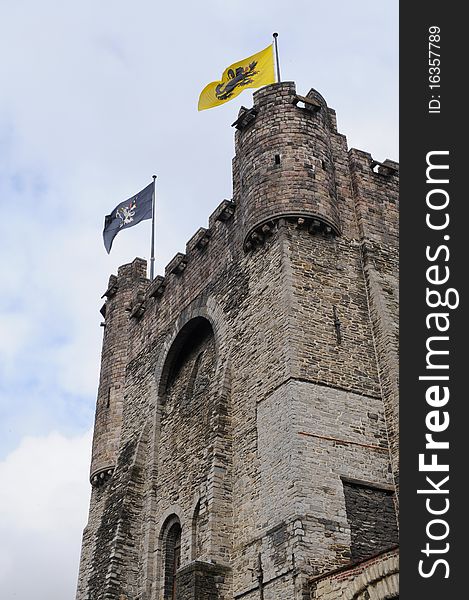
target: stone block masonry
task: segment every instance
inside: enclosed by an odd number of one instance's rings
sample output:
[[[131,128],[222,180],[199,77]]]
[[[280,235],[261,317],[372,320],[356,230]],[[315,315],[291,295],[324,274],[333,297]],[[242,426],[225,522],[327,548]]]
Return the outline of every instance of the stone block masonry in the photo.
[[[188,242],[184,253],[178,253],[154,282],[145,278],[146,263],[138,258],[110,278],[104,307],[105,325],[90,479],[92,487],[89,520],[83,538],[77,600],[304,600],[308,598],[341,599],[355,587],[359,598],[395,598],[395,561],[398,460],[397,399],[397,164],[389,160],[380,165],[366,152],[347,149],[346,138],[337,131],[335,113],[315,90],[299,97],[292,82],[282,82],[255,92],[253,109],[241,109],[236,125],[236,155],[233,161],[233,198],[222,202]],[[380,576],[367,571],[369,561],[379,561]]]

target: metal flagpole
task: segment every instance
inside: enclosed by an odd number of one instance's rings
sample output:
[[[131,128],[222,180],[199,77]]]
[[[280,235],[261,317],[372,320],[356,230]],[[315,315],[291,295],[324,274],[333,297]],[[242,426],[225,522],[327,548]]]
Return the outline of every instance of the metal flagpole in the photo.
[[[156,201],[155,188],[155,184],[157,176],[153,174],[153,183],[152,206],[152,226],[151,245],[150,268],[150,280],[152,281],[154,278],[154,266],[155,258],[154,254],[155,242],[155,207]]]
[[[274,32],[276,33],[273,33],[275,49],[276,58],[277,76],[277,83],[280,83],[281,81],[280,71],[279,62],[278,45],[277,41],[278,33]]]

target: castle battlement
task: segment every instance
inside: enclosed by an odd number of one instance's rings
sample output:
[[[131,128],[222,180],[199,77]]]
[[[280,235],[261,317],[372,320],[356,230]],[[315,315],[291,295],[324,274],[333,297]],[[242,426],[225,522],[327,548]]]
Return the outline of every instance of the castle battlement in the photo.
[[[157,275],[153,281],[145,285],[146,292],[143,298],[140,290],[139,299],[135,298],[135,307],[130,307],[131,317],[142,317],[141,309],[142,303],[146,304],[148,300],[161,298],[169,282],[168,275],[181,275],[189,264],[190,268],[196,266],[193,261],[203,261],[205,257],[204,251],[210,242],[213,234],[217,235],[216,223],[221,222],[233,227],[237,224],[233,217],[237,205],[231,200],[223,200],[209,217],[209,228],[200,227],[187,243],[185,253],[177,253],[165,268],[165,276]],[[366,175],[373,180],[386,186],[392,184],[399,171],[399,163],[388,159],[381,163],[373,159],[372,155],[366,152],[352,148],[348,152],[349,158],[353,166],[353,172],[362,178]],[[326,235],[336,233],[332,228],[316,217],[290,214],[281,217],[312,233],[321,233]],[[264,242],[266,238],[275,231],[275,221],[272,217],[269,223],[264,223],[260,229],[245,246],[245,250],[254,250]],[[388,199],[392,204],[396,202],[392,196]],[[116,276],[112,276],[113,283],[117,280]],[[139,303],[140,308],[134,311]],[[369,202],[369,198],[365,198],[365,202]],[[227,237],[222,232],[222,238]],[[200,268],[198,264],[196,268]]]
[[[109,278],[103,309],[103,344],[90,477],[92,492],[89,522],[84,534],[78,600],[116,598],[228,600],[260,598],[291,600],[325,590],[342,591],[335,574],[354,582],[356,567],[379,555],[385,566],[397,540],[398,432],[397,370],[398,164],[388,159],[379,164],[369,153],[348,148],[345,136],[337,131],[336,114],[316,90],[298,96],[293,82],[281,82],[255,91],[252,109],[242,107],[234,124],[233,198],[223,200],[198,230],[152,282],[146,276],[146,261],[138,257]]]

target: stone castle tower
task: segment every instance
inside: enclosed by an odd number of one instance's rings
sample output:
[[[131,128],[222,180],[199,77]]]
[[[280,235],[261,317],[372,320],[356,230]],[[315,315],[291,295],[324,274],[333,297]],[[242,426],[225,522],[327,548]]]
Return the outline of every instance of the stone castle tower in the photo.
[[[290,81],[257,90],[252,109],[242,108],[236,123],[236,153],[233,162],[233,200],[224,200],[209,218],[208,228],[200,228],[167,266],[164,276],[148,281],[145,261],[136,259],[110,278],[103,310],[105,325],[91,467],[92,496],[88,523],[84,531],[77,600],[224,600],[397,599],[397,485],[398,481],[397,346],[397,256],[398,164],[389,160],[378,164],[367,152],[348,150],[345,137],[337,132],[335,113],[314,89],[300,97]]]

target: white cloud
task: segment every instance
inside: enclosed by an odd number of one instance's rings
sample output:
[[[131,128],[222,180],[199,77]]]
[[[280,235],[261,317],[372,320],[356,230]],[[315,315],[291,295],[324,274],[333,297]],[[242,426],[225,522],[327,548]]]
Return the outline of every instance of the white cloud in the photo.
[[[25,320],[23,316],[12,312],[0,314],[0,331],[2,332],[0,338],[0,361],[6,371],[13,369],[13,359],[18,353],[27,343],[31,335],[31,327],[29,322]]]
[[[0,501],[0,586],[3,598],[23,600],[33,597],[37,600],[61,600],[74,597],[78,568],[81,535],[86,522],[90,489],[88,478],[90,455],[91,431],[81,436],[68,438],[58,433],[52,433],[46,437],[29,437],[22,440],[21,444],[0,463],[0,480],[1,484]]]

